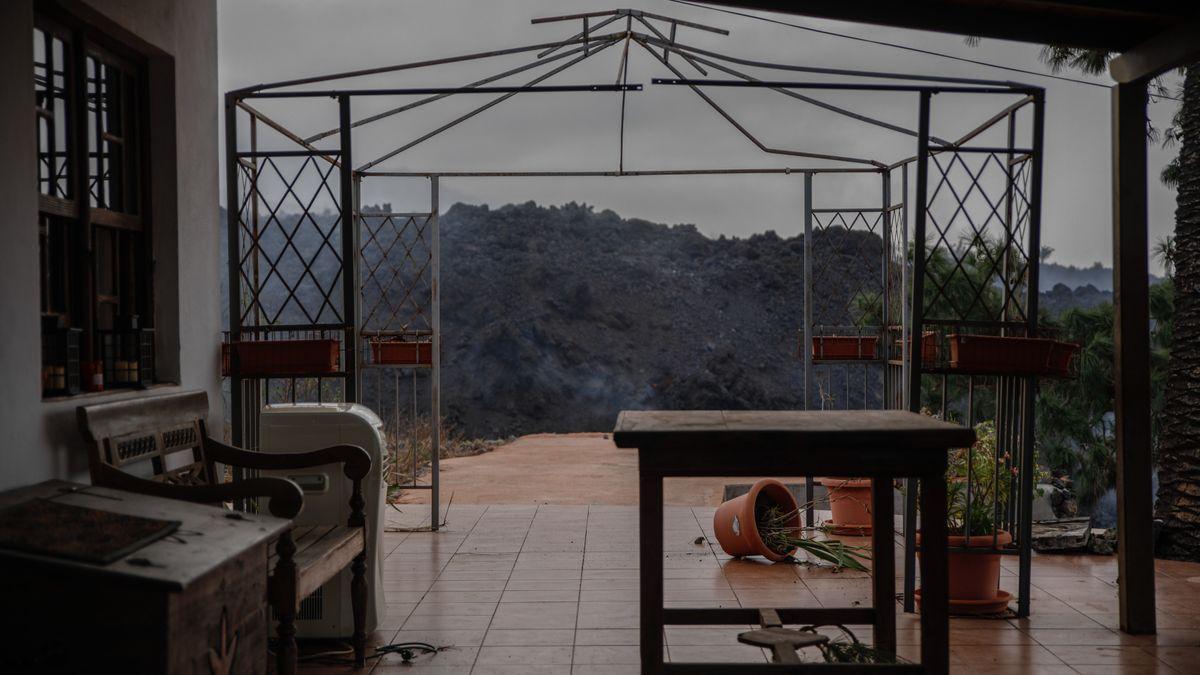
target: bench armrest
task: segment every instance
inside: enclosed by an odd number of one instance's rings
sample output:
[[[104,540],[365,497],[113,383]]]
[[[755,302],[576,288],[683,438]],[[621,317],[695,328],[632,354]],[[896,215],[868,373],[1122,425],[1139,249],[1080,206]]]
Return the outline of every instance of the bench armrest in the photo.
[[[362,480],[370,471],[373,462],[366,450],[361,447],[353,445],[337,445],[309,452],[291,453],[276,453],[254,452],[230,446],[207,437],[204,442],[204,451],[208,460],[245,468],[265,470],[280,470],[312,467],[334,463],[342,463],[346,477],[355,481]]]
[[[236,482],[211,485],[178,485],[149,480],[132,475],[106,465],[95,466],[94,484],[115,489],[153,496],[209,504],[264,497],[269,498],[268,509],[273,516],[292,520],[299,514],[303,506],[303,492],[297,484],[287,479],[276,477],[259,477]]]

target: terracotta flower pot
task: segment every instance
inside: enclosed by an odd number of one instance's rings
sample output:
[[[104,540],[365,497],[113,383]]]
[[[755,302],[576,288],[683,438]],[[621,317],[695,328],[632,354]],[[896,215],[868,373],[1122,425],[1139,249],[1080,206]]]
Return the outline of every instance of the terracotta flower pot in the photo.
[[[948,334],[950,349],[950,364],[952,368],[976,373],[1042,375],[1050,373],[1050,361],[1053,341],[1041,338],[955,334]]]
[[[928,366],[936,365],[938,358],[938,354],[937,333],[932,331],[924,331],[922,334],[921,345],[921,357],[922,363]],[[894,347],[897,359],[902,359],[908,348],[911,344],[911,337],[902,344],[901,340],[897,338],[894,342]]]
[[[1072,363],[1078,355],[1080,348],[1078,344],[1059,341],[1054,341],[1051,345],[1047,367],[1049,374],[1055,376],[1066,377],[1070,375]]]
[[[788,525],[799,530],[801,522],[798,510],[799,506],[795,498],[784,484],[774,479],[763,479],[756,482],[747,493],[727,501],[720,505],[714,515],[714,530],[723,550],[729,555],[738,556],[760,555],[774,562],[781,561],[793,553],[794,549],[782,552],[769,549],[760,536],[757,524],[757,517],[773,506],[793,515]]]
[[[813,336],[811,340],[811,346],[812,358],[828,360],[872,360],[877,357],[878,336]]]
[[[842,535],[869,535],[872,530],[871,522],[872,498],[872,483],[871,479],[847,478],[819,478],[819,482],[826,487],[832,513],[832,533]]]
[[[1003,611],[1012,596],[999,588],[1001,553],[989,553],[958,552],[951,550],[949,554],[949,589],[951,614],[990,614]],[[995,546],[1005,547],[1013,541],[1010,532],[1000,530],[994,542],[991,534],[971,535],[969,547],[964,536],[951,535],[947,538],[949,548],[989,549]],[[921,541],[921,533],[917,532],[918,547]]]
[[[432,342],[427,342],[396,341],[371,341],[372,359],[374,363],[386,364],[428,365],[432,363]]]
[[[339,360],[340,343],[333,339],[289,339],[285,340],[239,341],[222,344],[222,374],[226,376],[236,374],[246,376],[316,375],[337,372]]]

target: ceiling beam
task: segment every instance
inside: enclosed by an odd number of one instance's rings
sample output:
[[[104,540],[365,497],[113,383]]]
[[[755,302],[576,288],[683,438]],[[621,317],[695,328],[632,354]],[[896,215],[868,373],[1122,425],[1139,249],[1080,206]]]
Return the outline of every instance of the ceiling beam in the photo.
[[[1196,20],[1173,27],[1145,41],[1110,61],[1109,68],[1111,76],[1119,83],[1130,83],[1149,80],[1171,69],[1191,64],[1200,61],[1200,20]]]

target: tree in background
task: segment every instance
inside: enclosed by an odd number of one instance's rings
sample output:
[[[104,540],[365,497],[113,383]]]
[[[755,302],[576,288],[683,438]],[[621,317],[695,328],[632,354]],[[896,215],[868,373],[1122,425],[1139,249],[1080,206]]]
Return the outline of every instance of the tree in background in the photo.
[[[1115,485],[1115,435],[1113,365],[1113,306],[1108,302],[1092,308],[1073,308],[1056,318],[1043,315],[1040,320],[1042,326],[1059,330],[1062,338],[1080,345],[1076,376],[1063,379],[1046,379],[1041,382],[1037,402],[1037,439],[1039,458],[1053,468],[1065,471],[1071,476],[1077,493],[1085,505],[1092,503]],[[1157,448],[1160,434],[1174,310],[1171,281],[1164,281],[1151,287],[1151,383],[1152,437]]]

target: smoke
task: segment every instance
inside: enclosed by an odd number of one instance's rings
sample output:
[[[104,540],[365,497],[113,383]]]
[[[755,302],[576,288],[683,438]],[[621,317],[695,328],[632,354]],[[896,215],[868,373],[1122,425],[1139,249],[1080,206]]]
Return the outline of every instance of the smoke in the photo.
[[[1111,488],[1092,506],[1092,527],[1109,528],[1115,527],[1117,523],[1117,497],[1115,488]],[[1157,494],[1159,482],[1157,472],[1153,472],[1152,477],[1152,488],[1155,504],[1157,501]]]

